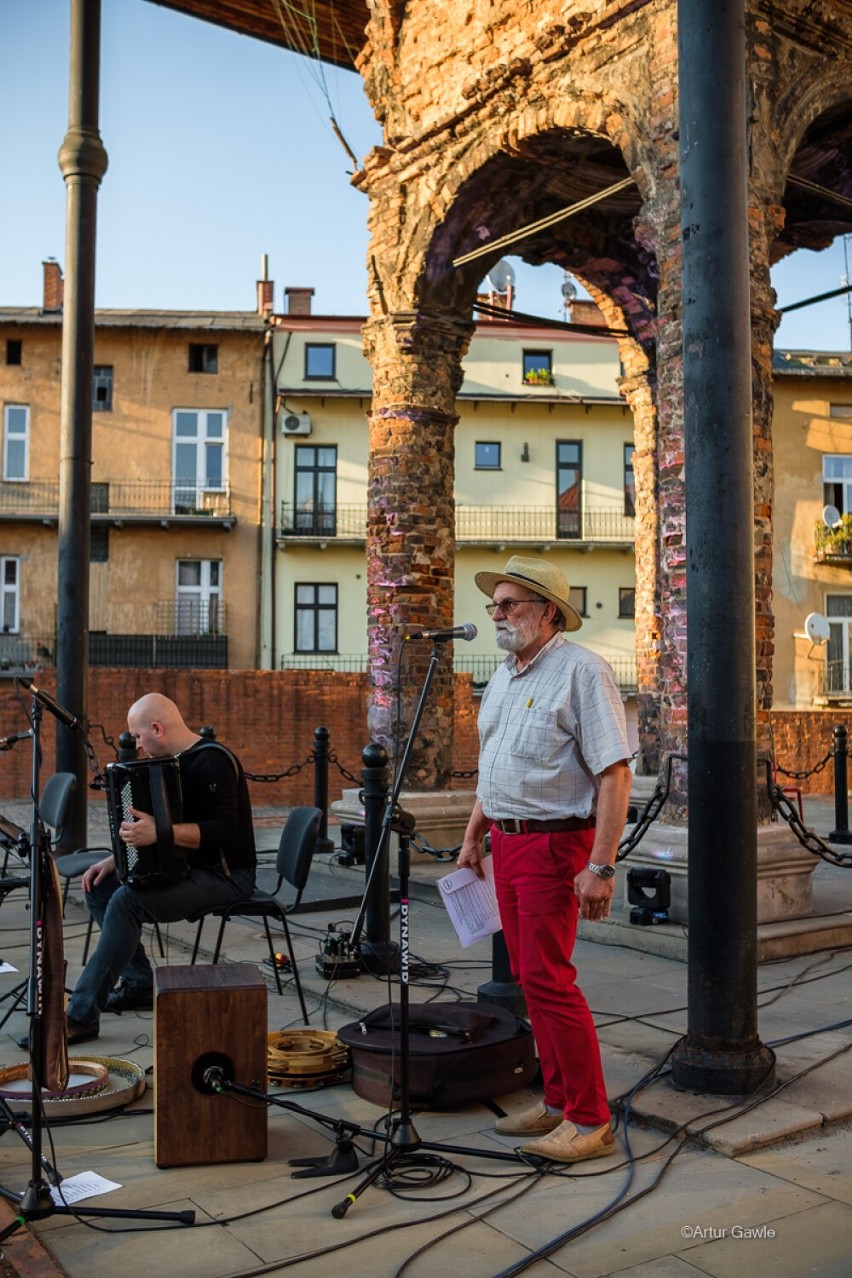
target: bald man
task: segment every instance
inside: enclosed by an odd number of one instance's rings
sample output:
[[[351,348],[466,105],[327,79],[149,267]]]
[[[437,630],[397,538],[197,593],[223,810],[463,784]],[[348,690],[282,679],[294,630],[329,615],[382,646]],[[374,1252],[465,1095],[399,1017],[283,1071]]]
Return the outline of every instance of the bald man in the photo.
[[[220,745],[212,745],[188,728],[176,703],[156,692],[138,699],[128,712],[128,727],[142,755],[152,758],[178,757],[183,804],[182,821],[173,826],[174,845],[187,850],[190,876],[170,886],[136,889],[120,884],[113,855],[92,866],[81,879],[89,908],[101,931],[96,951],[90,956],[67,1007],[68,1043],[81,1043],[98,1037],[100,1012],[151,1008],[153,1004],[153,972],[140,938],[143,922],[167,923],[187,919],[201,910],[226,906],[251,895],[255,884],[256,854],[249,793],[242,767],[236,757]],[[157,842],[154,817],[132,808],[133,820],[122,823],[118,834],[128,845],[141,848]],[[123,983],[114,989],[120,975]]]

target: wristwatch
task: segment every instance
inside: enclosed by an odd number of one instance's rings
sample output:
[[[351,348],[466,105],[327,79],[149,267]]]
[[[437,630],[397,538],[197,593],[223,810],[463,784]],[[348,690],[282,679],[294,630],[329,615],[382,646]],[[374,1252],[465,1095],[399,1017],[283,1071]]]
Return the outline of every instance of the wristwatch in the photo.
[[[609,880],[613,878],[615,874],[615,867],[608,864],[600,864],[589,862],[585,868],[603,880]]]

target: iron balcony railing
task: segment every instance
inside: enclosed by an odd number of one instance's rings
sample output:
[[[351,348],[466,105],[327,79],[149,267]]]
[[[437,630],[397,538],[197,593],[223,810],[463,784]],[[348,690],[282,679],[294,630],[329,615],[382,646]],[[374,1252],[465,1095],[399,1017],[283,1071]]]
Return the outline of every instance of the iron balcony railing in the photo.
[[[298,653],[281,656],[280,669],[319,670],[362,673],[367,671],[369,660],[366,654],[328,653]],[[457,646],[454,658],[454,668],[457,673],[471,673],[475,689],[482,689],[505,657],[503,653],[470,656],[459,652]],[[635,694],[637,687],[636,666],[634,658],[626,654],[611,655],[603,653],[614,671],[622,695]]]
[[[839,525],[831,528],[823,523],[818,524],[815,530],[815,562],[852,566],[852,521],[849,516],[844,516]]]
[[[212,489],[163,481],[92,482],[90,508],[92,515],[135,518],[179,516],[205,518],[223,518],[231,516],[230,488]],[[16,483],[0,481],[0,517],[57,517],[59,509],[59,481],[37,481]]]
[[[852,698],[852,677],[850,677],[850,662],[839,659],[825,662],[818,670],[817,689],[817,695],[821,697],[846,698]]]
[[[93,630],[89,636],[89,665],[103,667],[150,668],[155,667],[228,669],[228,638],[223,633],[146,633],[116,634]],[[0,633],[0,678],[32,676],[37,670],[54,667],[56,663],[56,638],[52,636]]]
[[[626,547],[635,541],[635,518],[613,508],[586,508],[580,511],[556,511],[553,507],[457,505],[455,513],[456,540],[460,543],[517,543],[530,542],[552,544],[556,542],[606,544]],[[341,505],[326,508],[302,507],[286,502],[281,505],[280,535],[286,539],[357,541],[362,542],[366,539],[367,505]]]
[[[0,675],[9,676],[21,676],[55,664],[55,635],[29,635],[0,632]]]

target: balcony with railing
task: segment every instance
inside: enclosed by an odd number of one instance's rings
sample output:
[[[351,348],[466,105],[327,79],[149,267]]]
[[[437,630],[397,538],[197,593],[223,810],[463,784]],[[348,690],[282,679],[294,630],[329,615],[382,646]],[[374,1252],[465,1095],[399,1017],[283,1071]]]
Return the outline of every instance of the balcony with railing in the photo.
[[[90,510],[93,523],[109,523],[119,526],[131,524],[205,524],[230,527],[234,524],[229,487],[209,489],[164,481],[92,482],[90,498]],[[59,481],[37,481],[27,482],[0,482],[0,522],[24,522],[56,523],[59,510]]]
[[[831,526],[821,521],[815,525],[815,547],[814,562],[846,566],[852,568],[852,515],[844,515],[837,524]]]
[[[530,544],[546,548],[561,543],[587,549],[597,546],[627,550],[633,547],[635,536],[635,519],[617,508],[587,508],[558,511],[553,507],[513,506],[480,506],[456,505],[456,542],[462,545],[493,545]],[[286,502],[281,505],[280,537],[282,542],[298,542],[314,544],[363,544],[366,539],[367,507],[360,504],[344,505],[328,508],[300,507]]]
[[[281,656],[280,670],[303,669],[362,673],[367,671],[369,658],[364,654],[324,653],[298,653]],[[457,673],[471,673],[475,691],[481,691],[506,656],[501,653],[470,655],[460,652],[457,647],[454,656],[454,668]],[[626,697],[635,694],[637,690],[636,659],[628,654],[607,655],[603,654],[612,667],[622,695]]]
[[[852,676],[850,672],[850,661],[839,660],[827,660],[818,670],[816,700],[824,704],[829,703],[834,704],[848,702],[852,705]]]
[[[225,621],[225,605],[217,599],[207,600],[154,601],[138,632],[118,633],[94,627],[89,631],[89,665],[99,667],[228,669],[228,640]],[[0,677],[10,678],[31,675],[37,670],[54,666],[56,657],[56,636],[0,633]]]
[[[0,632],[0,677],[9,678],[31,676],[40,669],[51,667],[55,664],[55,635],[24,635],[16,633]]]

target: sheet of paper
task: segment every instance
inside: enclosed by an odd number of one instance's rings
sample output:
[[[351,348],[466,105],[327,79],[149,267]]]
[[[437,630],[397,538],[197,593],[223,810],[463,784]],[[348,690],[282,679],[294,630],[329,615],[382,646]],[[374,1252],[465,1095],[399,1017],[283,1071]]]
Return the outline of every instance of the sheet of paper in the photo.
[[[446,909],[462,946],[466,947],[500,930],[501,926],[493,878],[493,862],[489,856],[481,861],[486,877],[481,880],[470,868],[462,868],[438,880],[438,887]]]
[[[110,1181],[91,1171],[87,1171],[63,1180],[61,1186],[51,1188],[51,1196],[56,1206],[69,1205],[90,1197],[97,1196],[121,1188],[120,1184]]]
[[[18,969],[13,966],[8,962],[4,960],[0,960],[0,973],[17,972]]]

